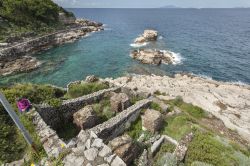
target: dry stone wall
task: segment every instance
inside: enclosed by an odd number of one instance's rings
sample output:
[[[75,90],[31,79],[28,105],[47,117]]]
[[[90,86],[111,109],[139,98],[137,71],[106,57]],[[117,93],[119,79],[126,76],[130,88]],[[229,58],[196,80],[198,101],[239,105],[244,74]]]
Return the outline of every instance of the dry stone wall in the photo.
[[[120,90],[120,88],[116,87],[112,88],[111,88],[98,91],[91,94],[87,95],[77,98],[63,101],[62,105],[60,107],[56,108],[55,108],[48,106],[40,106],[38,110],[39,113],[45,122],[54,129],[60,128],[61,124],[65,124],[66,122],[71,121],[74,113],[78,111],[85,106],[92,103],[100,101],[104,96],[106,94],[112,92],[119,92]]]
[[[102,139],[106,142],[111,140],[117,136],[121,134],[125,131],[125,129],[129,127],[131,123],[135,121],[138,117],[140,114],[141,109],[146,108],[150,105],[151,101],[150,99],[145,99],[138,102],[134,105],[123,111],[116,116],[101,124],[89,130],[90,131],[94,132],[98,137]]]

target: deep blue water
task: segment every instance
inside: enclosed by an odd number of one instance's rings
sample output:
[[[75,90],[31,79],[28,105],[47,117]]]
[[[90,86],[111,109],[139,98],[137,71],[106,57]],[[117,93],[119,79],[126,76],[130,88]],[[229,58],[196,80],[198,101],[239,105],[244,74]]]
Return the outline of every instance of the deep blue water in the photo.
[[[250,83],[250,9],[69,9],[78,17],[82,17],[92,19],[106,24],[105,31],[92,34],[74,43],[66,44],[35,55],[44,62],[43,66],[39,69],[30,73],[26,73],[2,78],[0,78],[0,84],[7,84],[19,82],[49,83],[64,86],[70,81],[82,79],[86,76],[92,74],[103,77],[114,77],[121,76],[127,73],[144,73],[166,74],[168,75],[179,72],[186,72],[211,77],[212,79],[225,81]],[[174,65],[169,65],[153,66],[140,64],[130,58],[129,55],[130,50],[134,49],[130,45],[134,39],[146,29],[152,28],[158,31],[162,39],[157,42],[147,46],[148,47],[172,51],[181,55],[182,59],[180,64]]]

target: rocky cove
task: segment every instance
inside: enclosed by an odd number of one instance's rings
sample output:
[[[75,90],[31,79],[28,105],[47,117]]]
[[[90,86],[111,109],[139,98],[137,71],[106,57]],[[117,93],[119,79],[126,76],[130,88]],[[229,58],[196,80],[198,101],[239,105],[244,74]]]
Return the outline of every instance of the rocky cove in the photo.
[[[93,21],[81,19],[76,19],[67,29],[58,31],[53,33],[38,37],[24,37],[21,41],[17,40],[17,41],[12,39],[11,43],[2,44],[0,48],[0,75],[6,75],[21,72],[27,72],[34,69],[38,68],[40,63],[34,58],[30,55],[68,42],[73,42],[78,39],[88,34],[89,33],[98,31],[103,30],[102,24]],[[28,60],[28,59],[32,59],[32,63]]]

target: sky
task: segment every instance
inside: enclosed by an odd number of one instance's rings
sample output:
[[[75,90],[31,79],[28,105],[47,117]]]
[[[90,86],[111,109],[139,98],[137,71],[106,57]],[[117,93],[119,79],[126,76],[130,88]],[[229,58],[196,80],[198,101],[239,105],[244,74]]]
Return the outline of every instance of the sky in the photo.
[[[244,7],[250,7],[250,0],[52,0],[61,6],[65,8],[155,8],[172,5],[174,6],[187,8],[191,7],[196,8],[223,8]]]

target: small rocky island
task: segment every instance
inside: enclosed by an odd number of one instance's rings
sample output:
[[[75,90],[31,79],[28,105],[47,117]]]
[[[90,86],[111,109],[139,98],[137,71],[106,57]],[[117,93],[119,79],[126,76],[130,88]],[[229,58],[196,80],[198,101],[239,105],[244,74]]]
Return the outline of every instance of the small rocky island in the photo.
[[[138,50],[133,50],[130,55],[132,58],[137,60],[144,64],[151,64],[160,65],[161,63],[168,64],[173,64],[175,62],[175,58],[172,52],[168,51],[155,50],[149,49],[140,49]]]
[[[138,37],[134,40],[134,43],[139,44],[152,41],[156,41],[158,36],[158,32],[154,30],[144,30],[144,33]]]

